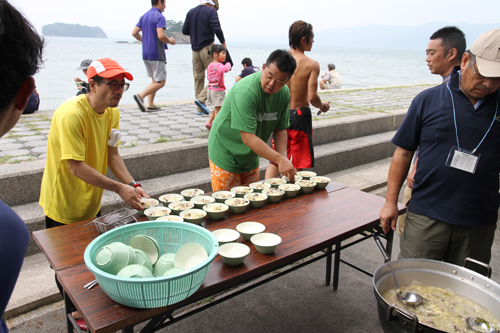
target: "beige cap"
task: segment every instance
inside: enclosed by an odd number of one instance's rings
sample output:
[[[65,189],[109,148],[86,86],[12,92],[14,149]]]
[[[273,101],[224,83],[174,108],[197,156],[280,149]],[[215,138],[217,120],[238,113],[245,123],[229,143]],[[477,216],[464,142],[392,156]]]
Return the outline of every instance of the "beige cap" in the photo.
[[[470,48],[470,50],[476,57],[477,68],[480,74],[485,77],[500,77],[500,29],[492,29],[480,35]]]

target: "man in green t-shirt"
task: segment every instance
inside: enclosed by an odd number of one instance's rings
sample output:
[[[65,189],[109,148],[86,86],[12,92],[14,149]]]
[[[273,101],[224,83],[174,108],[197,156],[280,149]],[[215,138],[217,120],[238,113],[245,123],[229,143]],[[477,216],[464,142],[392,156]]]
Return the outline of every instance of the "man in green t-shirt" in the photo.
[[[268,58],[261,72],[250,75],[241,80],[229,91],[213,124],[209,139],[209,155],[212,185],[213,191],[226,190],[239,185],[259,181],[259,156],[276,163],[280,173],[292,179],[296,171],[286,155],[287,137],[286,129],[289,125],[289,109],[290,93],[286,84],[290,79],[296,68],[296,61],[286,50],[275,50]],[[274,135],[276,151],[266,144],[271,135]]]

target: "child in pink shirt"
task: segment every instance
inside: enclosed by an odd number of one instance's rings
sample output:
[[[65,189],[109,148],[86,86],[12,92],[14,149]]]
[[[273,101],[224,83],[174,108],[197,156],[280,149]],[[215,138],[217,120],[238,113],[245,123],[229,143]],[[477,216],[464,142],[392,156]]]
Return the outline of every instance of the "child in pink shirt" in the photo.
[[[207,98],[206,107],[214,107],[214,109],[205,125],[207,129],[211,130],[212,123],[220,109],[225,98],[226,90],[224,83],[224,73],[227,73],[232,68],[230,63],[223,64],[226,58],[226,49],[221,44],[214,44],[212,47],[210,52],[214,60],[208,65],[207,70],[208,87],[207,90]]]

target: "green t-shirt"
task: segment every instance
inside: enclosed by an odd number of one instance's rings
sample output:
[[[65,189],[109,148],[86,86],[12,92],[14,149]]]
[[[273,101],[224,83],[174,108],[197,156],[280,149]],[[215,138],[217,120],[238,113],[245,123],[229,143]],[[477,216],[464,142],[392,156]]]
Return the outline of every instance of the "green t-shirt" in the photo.
[[[263,90],[260,83],[261,73],[256,73],[244,78],[234,85],[228,93],[210,131],[208,149],[210,160],[219,167],[225,170],[236,173],[243,173],[254,169],[259,166],[259,156],[242,142],[240,131],[252,133],[267,143],[274,130],[284,130],[289,127],[289,112],[290,92],[286,85],[277,93],[272,95],[266,94]]]

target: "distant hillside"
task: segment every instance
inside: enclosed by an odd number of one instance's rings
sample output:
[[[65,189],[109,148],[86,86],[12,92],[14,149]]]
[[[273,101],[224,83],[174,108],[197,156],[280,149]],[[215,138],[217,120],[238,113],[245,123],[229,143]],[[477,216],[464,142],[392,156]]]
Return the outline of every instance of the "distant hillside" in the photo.
[[[56,23],[51,24],[42,26],[42,34],[45,36],[75,37],[98,38],[107,38],[106,34],[101,28],[97,26],[93,27],[76,24]]]
[[[426,24],[408,27],[402,26],[371,25],[332,29],[319,31],[315,31],[315,45],[353,47],[359,47],[402,48],[425,49],[428,43],[429,37],[438,29],[448,25],[455,25],[465,33],[468,47],[476,40],[479,35],[491,29],[500,27],[500,23],[483,24],[436,22],[432,22]],[[256,43],[279,44],[288,45],[288,37],[284,35],[282,36],[233,36],[228,38],[230,41],[235,42],[243,41],[247,43]]]

